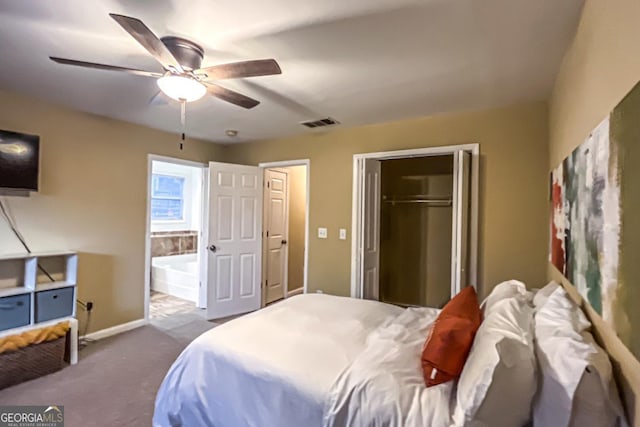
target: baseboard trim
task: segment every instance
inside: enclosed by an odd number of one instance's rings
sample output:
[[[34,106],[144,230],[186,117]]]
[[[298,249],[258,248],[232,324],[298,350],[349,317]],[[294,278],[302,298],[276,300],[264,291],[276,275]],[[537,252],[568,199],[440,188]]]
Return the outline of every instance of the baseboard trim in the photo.
[[[118,325],[108,328],[93,332],[80,338],[84,338],[94,340],[98,340],[122,333],[129,331],[148,324],[148,321],[144,319],[139,319],[137,320]]]

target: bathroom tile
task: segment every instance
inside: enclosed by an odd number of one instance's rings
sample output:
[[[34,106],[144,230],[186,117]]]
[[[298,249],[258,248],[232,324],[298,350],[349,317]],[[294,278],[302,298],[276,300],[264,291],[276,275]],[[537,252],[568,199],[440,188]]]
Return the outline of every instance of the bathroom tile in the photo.
[[[195,244],[196,246],[196,237],[194,236],[182,236],[181,241],[181,253],[195,253],[196,251]]]
[[[163,256],[164,254],[164,247],[162,243],[163,238],[154,237],[152,238],[151,239],[151,255],[152,257]]]
[[[177,231],[155,232],[151,234],[151,252],[152,256],[164,256],[177,255],[197,252],[198,231],[193,230],[175,230]]]
[[[180,241],[181,237],[179,236],[174,236],[176,235],[165,238],[165,239],[167,243],[166,249],[167,251],[167,255],[177,255],[181,253],[180,250]]]

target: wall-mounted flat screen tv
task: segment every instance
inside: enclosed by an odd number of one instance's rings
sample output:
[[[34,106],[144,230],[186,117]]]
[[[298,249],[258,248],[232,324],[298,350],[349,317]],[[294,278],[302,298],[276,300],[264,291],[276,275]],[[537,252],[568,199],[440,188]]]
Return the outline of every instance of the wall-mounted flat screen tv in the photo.
[[[0,189],[38,191],[39,157],[39,136],[0,130]]]

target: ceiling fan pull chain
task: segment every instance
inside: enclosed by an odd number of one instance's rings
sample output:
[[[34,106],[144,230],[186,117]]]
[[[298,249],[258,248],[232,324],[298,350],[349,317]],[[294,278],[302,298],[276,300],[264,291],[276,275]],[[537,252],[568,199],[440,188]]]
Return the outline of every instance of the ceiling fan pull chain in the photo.
[[[182,130],[180,146],[180,150],[182,151],[185,140],[186,126],[186,100],[182,99],[181,102],[181,120]]]

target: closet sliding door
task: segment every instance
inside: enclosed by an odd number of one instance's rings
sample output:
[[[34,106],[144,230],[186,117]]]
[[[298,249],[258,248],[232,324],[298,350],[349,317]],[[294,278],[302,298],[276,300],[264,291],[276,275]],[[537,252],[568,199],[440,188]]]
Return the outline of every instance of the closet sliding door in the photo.
[[[469,283],[468,265],[469,263],[469,221],[470,201],[471,155],[469,152],[460,150],[454,153],[453,177],[452,218],[452,251],[451,262],[452,266],[451,281],[451,295],[453,296],[459,292],[462,288],[474,284]]]

